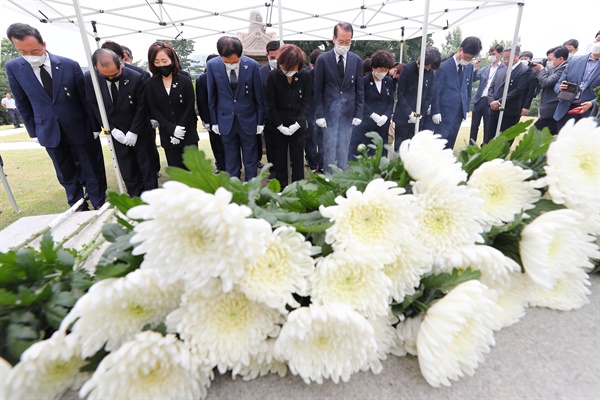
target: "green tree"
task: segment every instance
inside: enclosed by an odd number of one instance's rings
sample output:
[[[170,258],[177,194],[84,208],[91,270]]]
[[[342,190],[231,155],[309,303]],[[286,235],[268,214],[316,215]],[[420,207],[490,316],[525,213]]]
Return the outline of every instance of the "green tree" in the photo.
[[[4,97],[5,93],[10,91],[5,67],[5,63],[10,60],[16,58],[20,56],[20,54],[9,39],[5,38],[2,38],[0,48],[0,96]],[[7,111],[2,107],[0,109],[0,124],[4,125],[12,123]]]
[[[189,73],[194,62],[189,56],[193,53],[195,41],[191,40],[179,39],[181,40],[161,40],[162,42],[167,43],[173,48],[177,55],[182,69]]]
[[[462,35],[462,31],[459,25],[451,31],[446,35],[446,43],[442,45],[442,56],[448,56],[452,53],[458,51],[463,40]]]

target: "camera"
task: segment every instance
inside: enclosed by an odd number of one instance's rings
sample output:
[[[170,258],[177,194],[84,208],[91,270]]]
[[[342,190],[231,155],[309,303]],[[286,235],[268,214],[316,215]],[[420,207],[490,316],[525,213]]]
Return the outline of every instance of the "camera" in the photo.
[[[536,64],[541,65],[546,68],[547,60],[548,62],[547,58],[534,58],[529,62],[528,67],[531,68],[535,66]]]

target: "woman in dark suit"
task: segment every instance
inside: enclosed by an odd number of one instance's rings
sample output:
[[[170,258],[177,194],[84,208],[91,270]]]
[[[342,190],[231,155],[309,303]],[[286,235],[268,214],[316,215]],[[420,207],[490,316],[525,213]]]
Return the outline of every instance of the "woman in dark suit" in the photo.
[[[304,179],[304,144],[307,127],[307,112],[312,101],[312,80],[309,72],[304,69],[305,53],[298,47],[294,45],[285,45],[280,48],[278,59],[278,69],[270,71],[267,81],[267,100],[270,111],[270,122],[275,129],[267,130],[272,133],[271,139],[273,154],[273,166],[276,177],[284,189],[288,184],[288,150],[292,171],[292,182]]]
[[[148,54],[148,66],[154,76],[146,81],[145,97],[151,119],[158,121],[161,144],[165,152],[168,165],[186,169],[183,163],[182,156],[184,147],[191,145],[197,146],[199,140],[197,132],[197,119],[195,111],[195,98],[193,86],[191,80],[180,73],[180,65],[175,52],[169,44],[161,42],[156,42],[150,46]]]

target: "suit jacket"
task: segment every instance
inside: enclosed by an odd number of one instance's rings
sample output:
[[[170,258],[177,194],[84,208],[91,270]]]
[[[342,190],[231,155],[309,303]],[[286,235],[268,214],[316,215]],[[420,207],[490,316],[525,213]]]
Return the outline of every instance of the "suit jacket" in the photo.
[[[590,54],[589,55],[574,58],[570,60],[556,84],[555,83],[554,91],[558,94],[560,90],[560,85],[562,81],[566,81],[579,84],[581,83]],[[588,82],[577,103],[581,103],[590,101],[596,106],[596,96],[593,89],[600,86],[600,67],[598,65],[589,78]],[[554,115],[554,119],[558,121],[565,115],[575,101],[574,99],[570,101],[559,100],[559,102]],[[593,106],[589,111],[583,114],[584,117],[590,116]]]
[[[508,115],[520,115],[522,108],[526,101],[528,94],[531,80],[533,77],[533,70],[520,63],[511,71],[509,86],[506,99],[503,105],[504,113]],[[488,100],[490,103],[495,100],[502,103],[502,100],[508,68],[506,68],[501,71],[499,70],[494,78],[489,90]]]
[[[466,115],[469,110],[472,90],[472,85],[473,65],[469,64],[463,67],[462,81],[459,82],[458,76],[457,67],[454,57],[450,57],[449,59],[443,62],[435,74],[435,82],[431,114],[434,115],[440,113],[442,116],[442,122],[448,122],[455,117],[458,106],[463,119],[466,118]]]
[[[139,67],[132,64],[126,63],[124,63],[124,67],[135,71],[142,75],[142,82],[146,81],[145,80],[150,78],[151,76],[149,72]]]
[[[351,52],[347,52],[346,59],[345,71],[343,80],[340,79],[337,67],[337,56],[334,50],[330,50],[317,58],[315,69],[314,94],[315,102],[315,119],[324,118],[328,119],[341,116],[346,119],[356,118],[363,119],[364,97],[364,91],[362,61],[359,56]]]
[[[267,96],[270,112],[270,121],[275,128],[281,125],[288,127],[296,122],[303,128],[307,128],[307,113],[312,102],[312,80],[308,71],[301,70],[293,76],[291,83],[288,83],[287,78],[280,70],[273,70],[268,74]]]
[[[196,101],[198,112],[203,123],[206,124],[212,125],[211,122],[208,101],[207,75],[208,73],[205,72],[196,78]]]
[[[263,93],[264,97],[263,110],[265,122],[270,118],[269,105],[267,99],[267,83],[269,74],[272,70],[268,63],[260,67],[260,71],[261,79],[263,87]]]
[[[411,62],[405,66],[400,74],[397,87],[397,100],[396,109],[394,115],[394,122],[407,124],[409,114],[417,110],[417,97],[418,85],[419,69],[416,62]],[[423,82],[423,87],[421,109],[419,112],[422,115],[426,115],[427,110],[431,104],[434,90],[434,70],[425,71]]]
[[[473,104],[475,104],[481,99],[484,90],[488,83],[491,70],[491,65],[489,65],[481,70],[474,70],[472,82],[480,81],[480,83],[473,100]],[[506,66],[501,62],[500,62],[496,71],[496,75],[500,70],[506,69]],[[488,91],[488,96],[490,95]]]
[[[154,133],[149,122],[150,118],[146,107],[144,94],[145,86],[141,75],[132,69],[123,68],[119,82],[117,101],[116,108],[114,105],[110,95],[110,91],[105,79],[97,74],[101,93],[109,124],[109,129],[117,128],[126,134],[129,131],[138,134],[137,143],[145,143],[150,141],[154,137]],[[95,95],[90,70],[85,75],[87,98],[91,105],[95,118],[96,125],[102,125],[102,121],[98,106],[98,100]]]
[[[219,130],[222,135],[230,134],[236,116],[243,131],[246,135],[256,135],[258,125],[264,125],[264,98],[262,81],[260,76],[259,65],[256,61],[245,56],[240,57],[238,83],[235,94],[232,90],[226,68],[220,56],[216,57],[207,62],[207,76],[210,117],[211,123],[219,126]]]
[[[393,82],[391,77],[387,76],[381,81],[381,92],[378,91],[372,74],[369,74],[363,77],[364,93],[364,104],[362,121],[370,120],[370,116],[373,112],[379,115],[386,115],[389,123],[390,121],[393,110],[394,101]]]
[[[52,71],[53,94],[52,98],[47,94],[42,85],[35,75],[31,66],[22,56],[9,61],[5,65],[9,84],[29,136],[33,138],[37,137],[41,146],[52,148],[57,147],[61,139],[61,128],[71,142],[79,145],[90,142],[94,139],[92,128],[93,114],[86,98],[84,75],[78,63],[70,59],[47,53],[50,58]]]
[[[161,75],[156,75],[145,81],[145,98],[150,114],[150,118],[154,119],[160,123],[159,133],[161,140],[161,146],[168,148],[197,144],[199,140],[197,132],[197,116],[195,110],[195,98],[193,85],[190,79],[178,73],[174,73],[172,77],[172,82],[169,94],[165,89],[163,84]],[[174,132],[176,126],[181,126],[186,128],[184,140],[178,145],[171,145],[170,138]]]
[[[568,60],[552,70],[544,68],[537,72],[537,79],[542,90],[541,93],[541,97],[538,110],[539,110],[539,118],[552,118],[558,104],[557,93],[554,92],[554,87],[562,74],[568,63]]]

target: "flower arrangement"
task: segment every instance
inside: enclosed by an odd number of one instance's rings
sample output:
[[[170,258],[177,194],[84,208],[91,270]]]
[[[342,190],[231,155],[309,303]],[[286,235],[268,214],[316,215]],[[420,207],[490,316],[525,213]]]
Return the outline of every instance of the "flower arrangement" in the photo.
[[[531,305],[571,311],[588,303],[589,273],[598,269],[600,129],[594,120],[588,119],[566,126],[557,137],[531,127],[511,153],[509,142],[526,130],[528,122],[512,127],[483,147],[469,146],[456,159],[439,136],[425,130],[401,145],[399,153],[381,158],[383,144],[377,134],[371,134],[375,156],[363,155],[345,171],[338,170],[287,186],[282,193],[276,179],[266,184],[267,170],[246,184],[223,173],[213,175],[210,161],[199,151],[187,147],[183,158],[189,171],[169,168],[172,181],[135,199],[111,193],[110,201],[123,213],[114,225],[106,227],[114,242],[102,258],[118,261],[76,301],[52,337],[31,346],[7,375],[6,398],[56,398],[69,388],[80,388],[81,398],[204,398],[215,372],[251,379],[271,373],[299,375],[305,382],[348,381],[356,371],[381,372],[383,360],[390,356],[417,355],[423,376],[431,386],[446,386],[466,375],[472,375],[494,344],[494,332],[517,322]]]

